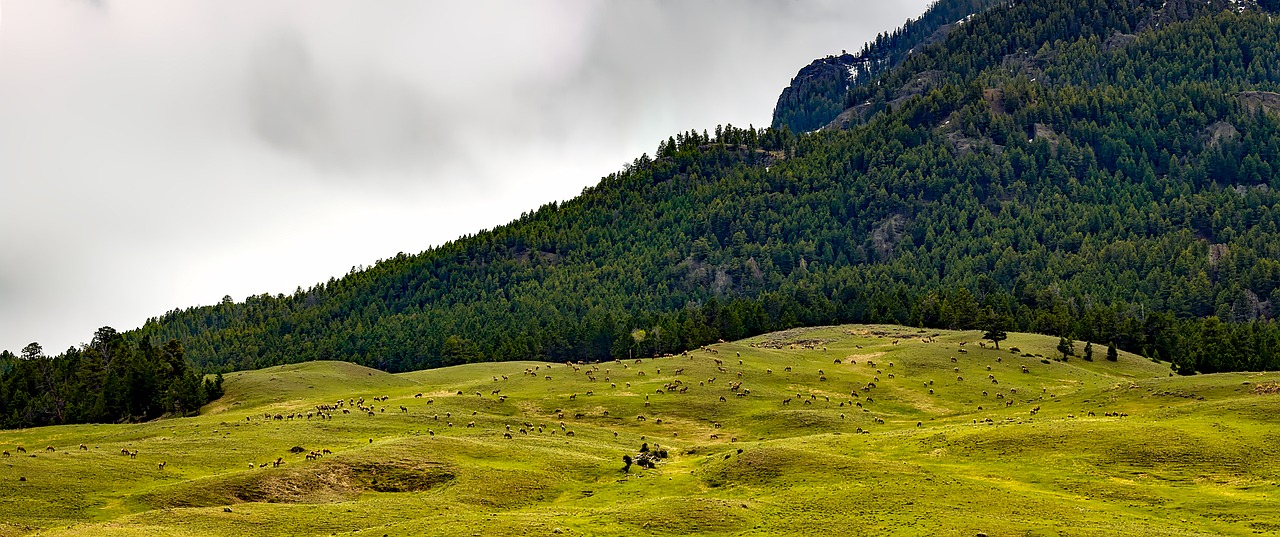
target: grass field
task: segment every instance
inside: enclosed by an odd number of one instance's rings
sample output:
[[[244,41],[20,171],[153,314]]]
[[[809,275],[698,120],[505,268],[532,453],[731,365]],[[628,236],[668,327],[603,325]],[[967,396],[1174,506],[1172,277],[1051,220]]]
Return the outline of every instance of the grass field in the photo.
[[[345,363],[307,363],[226,375],[227,394],[194,417],[138,424],[62,426],[0,432],[0,446],[10,454],[0,460],[0,535],[315,535],[978,535],[1248,535],[1280,533],[1280,396],[1273,387],[1280,374],[1228,374],[1177,378],[1166,365],[1122,352],[1118,362],[1104,361],[1105,347],[1095,345],[1097,361],[1055,361],[1057,338],[1013,333],[1000,350],[978,347],[980,334],[881,326],[842,326],[775,333],[671,357],[573,366],[530,362],[479,364],[393,375]],[[642,443],[669,453],[655,468],[622,470],[622,455],[636,456]],[[321,419],[316,407],[341,401],[342,406]],[[332,452],[308,461],[308,451]]]

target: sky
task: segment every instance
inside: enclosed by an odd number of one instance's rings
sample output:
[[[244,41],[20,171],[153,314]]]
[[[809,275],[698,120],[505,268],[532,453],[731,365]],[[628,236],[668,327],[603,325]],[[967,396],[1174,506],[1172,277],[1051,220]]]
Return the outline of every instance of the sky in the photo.
[[[0,348],[15,352],[36,341],[51,355],[89,340],[97,328],[133,329],[164,312],[265,293],[288,294],[403,252],[413,253],[510,221],[549,202],[569,199],[677,132],[726,124],[768,126],[777,96],[799,69],[818,57],[850,50],[924,12],[928,0],[559,0],[351,1],[299,0],[0,0]]]

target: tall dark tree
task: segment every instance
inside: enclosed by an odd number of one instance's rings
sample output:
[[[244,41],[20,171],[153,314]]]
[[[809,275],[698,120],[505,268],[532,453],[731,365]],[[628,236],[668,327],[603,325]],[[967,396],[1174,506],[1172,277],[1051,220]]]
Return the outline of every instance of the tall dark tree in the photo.
[[[1068,360],[1070,356],[1074,356],[1074,349],[1073,342],[1065,337],[1059,339],[1057,346],[1058,352],[1062,354],[1063,361]]]
[[[32,361],[37,360],[43,357],[43,348],[38,342],[31,342],[22,349],[21,358],[24,360]]]
[[[992,341],[996,349],[999,349],[999,342],[1008,338],[1007,331],[1011,323],[1009,318],[992,310],[988,309],[984,315],[980,325],[984,331],[982,338],[986,340]]]

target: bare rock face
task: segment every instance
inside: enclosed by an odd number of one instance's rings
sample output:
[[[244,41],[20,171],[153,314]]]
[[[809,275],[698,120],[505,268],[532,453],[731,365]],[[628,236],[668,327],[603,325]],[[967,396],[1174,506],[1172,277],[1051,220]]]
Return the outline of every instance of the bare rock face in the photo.
[[[1280,114],[1280,93],[1260,91],[1246,91],[1237,94],[1237,97],[1243,106],[1252,113],[1265,112],[1275,114]]]
[[[1137,40],[1137,36],[1133,34],[1128,34],[1117,32],[1108,38],[1104,44],[1104,51],[1110,51],[1126,47],[1133,42]]]
[[[904,233],[906,228],[907,221],[905,216],[901,214],[894,214],[883,222],[875,229],[871,233],[871,240],[880,259],[886,260],[892,258],[894,248]]]
[[[1158,10],[1140,24],[1139,30],[1158,29],[1168,25],[1189,20],[1202,15],[1221,11],[1230,10],[1238,12],[1260,10],[1257,0],[1167,0]]]
[[[1218,147],[1224,143],[1228,143],[1237,139],[1241,135],[1236,127],[1230,123],[1225,121],[1219,121],[1207,127],[1205,134],[1206,140],[1206,145],[1210,147]]]
[[[865,59],[846,53],[838,56],[830,56],[816,60],[801,70],[782,93],[775,108],[774,127],[786,126],[797,133],[815,130],[821,127],[844,108],[844,97],[854,80],[853,75]]]
[[[801,70],[782,93],[774,110],[772,126],[778,128],[785,126],[796,132],[843,129],[863,121],[873,107],[855,105],[851,113],[845,99],[850,88],[866,83],[902,64],[910,56],[921,53],[929,46],[946,40],[950,34],[966,25],[974,15],[1000,4],[1003,0],[938,0],[922,15],[889,34],[884,34],[855,54],[845,52],[816,60]],[[912,86],[918,85],[918,81],[902,89],[909,94],[919,94]],[[903,95],[890,95],[888,101],[902,99]]]
[[[1062,138],[1053,128],[1045,124],[1039,123],[1034,124],[1034,140],[1044,140],[1048,143],[1054,154],[1057,154],[1058,149],[1061,144]]]
[[[922,95],[945,82],[945,72],[934,70],[928,70],[917,74],[915,78],[909,83],[895,91],[891,100],[887,103],[890,108],[897,108],[913,97]],[[844,110],[835,119],[823,126],[818,130],[842,130],[861,123],[867,119],[875,108],[869,101]]]
[[[860,121],[863,116],[863,112],[869,109],[871,105],[861,105],[847,109],[842,112],[833,120],[820,130],[840,130],[847,129],[853,125],[856,119]]]

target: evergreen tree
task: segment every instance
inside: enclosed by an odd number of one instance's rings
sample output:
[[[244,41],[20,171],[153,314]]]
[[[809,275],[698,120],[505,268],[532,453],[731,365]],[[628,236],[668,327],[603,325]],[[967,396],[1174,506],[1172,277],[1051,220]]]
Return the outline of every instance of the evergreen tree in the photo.
[[[1072,341],[1064,337],[1061,337],[1057,345],[1057,349],[1062,355],[1062,360],[1067,361],[1070,356],[1074,355],[1074,349]]]
[[[993,342],[996,349],[999,349],[999,343],[1008,337],[1006,331],[1010,323],[1007,318],[989,310],[983,323],[984,331],[983,339],[989,340]]]
[[[133,343],[108,326],[96,331],[90,343],[55,356],[46,356],[38,343],[27,344],[20,359],[8,352],[0,352],[0,428],[25,427],[75,423],[136,421],[154,419],[166,413],[182,415],[194,412],[209,401],[222,395],[222,378],[220,374],[206,384],[185,357],[181,343],[173,339],[160,348],[153,347],[146,336]]]

